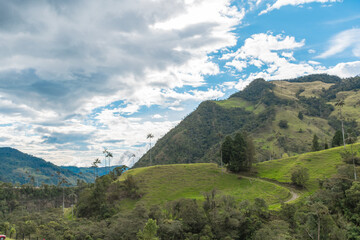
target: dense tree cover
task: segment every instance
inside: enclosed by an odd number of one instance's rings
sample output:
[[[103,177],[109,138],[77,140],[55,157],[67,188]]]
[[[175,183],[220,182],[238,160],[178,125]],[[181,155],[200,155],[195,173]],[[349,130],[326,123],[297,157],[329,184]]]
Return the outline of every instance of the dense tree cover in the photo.
[[[76,185],[78,179],[79,180],[87,181],[93,180],[92,175],[81,174],[77,174],[70,171],[62,168],[44,160],[21,152],[15,149],[7,147],[3,147],[5,148],[0,148],[0,159],[1,163],[0,174],[0,181],[7,182],[22,184],[29,183],[33,185],[39,186],[42,184],[58,184],[59,177],[64,178],[72,185]]]
[[[123,173],[122,168],[115,168],[110,174],[100,177],[96,179],[95,184],[88,185],[88,187],[84,188],[79,195],[78,202],[76,208],[76,215],[80,217],[91,218],[103,219],[108,218],[112,216],[118,211],[117,207],[117,203],[122,200],[127,199],[137,199],[141,197],[138,186],[136,180],[132,176],[128,176],[124,181],[114,181]]]
[[[248,171],[251,169],[252,164],[254,161],[255,150],[254,145],[251,138],[245,133],[237,133],[233,139],[228,135],[223,143],[221,148],[222,154],[222,162],[226,165],[227,169],[233,172]]]
[[[237,98],[242,98],[248,101],[255,102],[260,100],[264,95],[265,94],[275,87],[275,85],[270,82],[264,80],[264,79],[258,78],[260,79],[256,79],[249,84],[244,90],[236,93],[230,96],[230,98],[239,97]]]
[[[337,76],[325,74],[310,74],[312,75],[303,76],[293,79],[284,80],[284,81],[295,82],[313,82],[318,81],[326,83],[337,83],[341,82],[341,78],[340,78]]]
[[[307,239],[334,240],[356,240],[360,234],[360,183],[352,179],[350,174],[340,168],[337,177],[320,181],[320,190],[303,200],[292,204],[283,204],[280,211],[270,211],[264,201],[258,198],[252,203],[247,201],[237,202],[230,196],[223,196],[215,190],[204,194],[204,202],[193,199],[179,199],[165,204],[148,207],[137,205],[132,211],[119,211],[114,215],[105,219],[93,218],[69,218],[63,217],[60,208],[50,208],[35,212],[28,209],[16,210],[0,218],[0,231],[10,235],[10,232],[29,235],[54,240],[67,239],[71,240],[98,239],[108,240],[123,239],[203,240],[218,239],[236,240],[245,239],[263,239],[276,240],[280,239],[299,240]]]
[[[220,162],[220,158],[219,154],[221,138],[218,134],[228,135],[241,130],[253,131],[262,127],[272,121],[275,115],[274,108],[270,107],[258,115],[240,108],[224,108],[220,106],[215,102],[211,101],[207,101],[200,104],[197,110],[184,119],[180,124],[169,132],[155,144],[152,150],[152,154],[153,164],[183,163],[206,162]],[[135,167],[147,166],[149,163],[149,153],[146,153],[135,165]],[[214,151],[210,150],[214,147]]]

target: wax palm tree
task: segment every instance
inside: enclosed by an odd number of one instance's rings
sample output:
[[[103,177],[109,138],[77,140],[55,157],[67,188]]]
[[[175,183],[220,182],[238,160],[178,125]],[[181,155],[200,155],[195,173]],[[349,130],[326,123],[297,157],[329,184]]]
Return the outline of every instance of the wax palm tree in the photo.
[[[149,141],[150,141],[150,147],[149,151],[150,157],[150,167],[152,165],[151,150],[151,140],[153,137],[154,139],[154,135],[151,133],[150,132],[147,136],[147,139],[151,139]]]

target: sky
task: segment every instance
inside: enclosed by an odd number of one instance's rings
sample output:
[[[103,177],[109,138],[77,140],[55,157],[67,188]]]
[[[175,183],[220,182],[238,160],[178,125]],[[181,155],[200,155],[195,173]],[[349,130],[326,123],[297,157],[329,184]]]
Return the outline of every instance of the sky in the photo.
[[[12,147],[60,165],[90,166],[95,158],[103,158],[104,147],[114,154],[111,164],[125,164],[130,166],[150,148],[148,133],[154,134],[151,146],[197,107],[202,101],[214,99],[225,99],[235,92],[241,90],[254,79],[281,80],[316,73],[327,73],[345,78],[360,75],[360,1],[356,0],[142,0],[109,0],[105,1],[87,0],[26,0],[0,0],[0,147]]]

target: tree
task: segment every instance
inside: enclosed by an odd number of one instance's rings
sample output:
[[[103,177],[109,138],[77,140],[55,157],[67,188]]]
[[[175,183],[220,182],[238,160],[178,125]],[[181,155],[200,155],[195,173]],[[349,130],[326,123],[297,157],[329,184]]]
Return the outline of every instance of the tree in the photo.
[[[139,230],[139,232],[137,234],[137,239],[140,240],[156,240],[160,239],[155,235],[157,235],[157,231],[159,227],[157,225],[156,220],[150,219],[149,218],[146,224],[143,229],[144,230]]]
[[[303,113],[300,111],[298,114],[298,118],[301,120],[303,120]]]
[[[318,151],[320,150],[320,146],[318,140],[319,139],[316,134],[314,134],[312,142],[312,151]]]
[[[329,147],[327,139],[325,137],[324,143],[324,147],[325,151],[327,149],[329,149]]]
[[[98,164],[102,163],[101,162],[99,158],[96,158],[94,162],[93,161],[92,166],[94,169],[94,183],[97,177],[98,165]]]
[[[344,105],[345,105],[344,100],[340,99],[339,98],[338,102],[335,103],[335,106],[339,107],[339,114],[342,126],[342,134],[344,149],[346,145],[345,144],[345,135],[344,128],[343,119],[342,112],[341,110]]]
[[[308,169],[304,167],[300,166],[293,168],[291,175],[291,179],[292,183],[293,183],[299,186],[304,187],[306,183],[309,179],[309,176]]]
[[[332,147],[340,146],[343,142],[343,138],[342,133],[340,130],[337,130],[334,135],[333,139],[332,140],[332,144],[331,142]]]
[[[247,134],[243,133],[236,133],[234,140],[229,136],[226,137],[221,147],[223,161],[226,166],[230,171],[235,172],[246,171],[250,169],[252,165],[254,159],[255,149],[252,140]]]
[[[149,155],[150,153],[150,165],[152,165],[151,150],[151,140],[153,137],[154,139],[154,135],[151,133],[150,132],[147,136],[147,139],[151,139],[148,141],[150,142]]]
[[[109,174],[110,169],[109,171],[110,165],[110,161],[113,156],[112,153],[105,148],[103,152],[103,153],[105,157],[105,168],[107,167],[106,164],[106,160],[108,160],[109,165],[108,172]]]
[[[231,161],[233,157],[232,158],[233,148],[233,141],[231,137],[229,136],[227,136],[222,144],[221,148],[222,156],[222,157],[224,164],[229,164]]]
[[[280,120],[278,126],[279,124],[279,127],[283,129],[287,129],[288,127],[288,121],[286,120]]]

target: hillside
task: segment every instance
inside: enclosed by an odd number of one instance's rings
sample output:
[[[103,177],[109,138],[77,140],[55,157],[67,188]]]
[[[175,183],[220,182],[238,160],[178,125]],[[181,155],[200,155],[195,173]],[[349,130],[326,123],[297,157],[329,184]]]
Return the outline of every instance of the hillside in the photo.
[[[345,129],[350,128],[359,131],[360,110],[358,111],[360,95],[358,91],[360,87],[360,77],[345,79],[324,75],[312,75],[295,79],[268,82],[262,79],[255,80],[242,91],[235,93],[226,100],[218,101],[206,101],[200,104],[197,109],[159,140],[151,150],[152,160],[153,165],[163,164],[209,162],[219,163],[220,159],[219,151],[221,142],[226,135],[233,135],[237,132],[242,131],[248,132],[255,142],[257,153],[256,158],[259,162],[298,154],[310,151],[312,138],[314,134],[318,136],[322,145],[326,142],[330,144],[336,130],[340,129],[339,113],[334,104],[341,98],[345,103],[342,112],[345,117]],[[149,166],[150,155],[148,151],[133,167]],[[287,120],[287,127],[282,129],[279,125],[280,120]],[[300,111],[303,117],[299,117]]]
[[[91,180],[80,174],[76,174],[68,170],[62,168],[44,160],[21,152],[15,149],[7,147],[2,147],[4,148],[0,148],[0,160],[1,164],[0,173],[0,181],[5,182],[17,183],[21,184],[30,183],[35,185],[39,185],[43,183],[48,184],[57,184],[61,178],[65,178],[71,185],[76,185],[78,179],[81,180],[87,181]]]
[[[272,183],[258,179],[252,179],[241,177],[235,174],[223,172],[216,164],[203,163],[201,164],[186,164],[164,165],[133,169],[126,172],[121,176],[120,181],[125,179],[131,174],[138,183],[139,191],[144,195],[139,201],[134,200],[127,203],[134,206],[138,201],[148,206],[159,204],[178,199],[185,198],[204,200],[203,194],[214,189],[225,195],[231,195],[236,201],[247,200],[253,201],[256,198],[263,198],[269,205],[279,203],[289,199],[291,195],[288,189]]]
[[[291,170],[297,166],[302,166],[308,169],[310,178],[306,186],[307,190],[312,192],[319,188],[319,180],[331,177],[338,173],[338,167],[344,164],[340,155],[344,150],[343,146],[316,152],[307,153],[296,156],[259,163],[254,166],[254,170],[257,174],[258,177],[262,178],[275,180],[284,183],[291,183]],[[359,143],[352,146],[354,153],[357,154],[360,149],[360,145]],[[350,172],[346,172],[349,178],[353,178],[353,172],[351,167]],[[351,146],[347,145],[347,150],[351,150]],[[358,170],[358,176],[360,173],[359,168]]]

